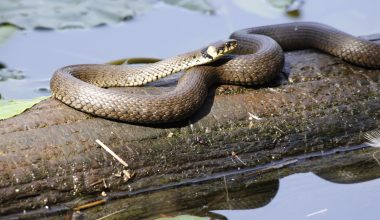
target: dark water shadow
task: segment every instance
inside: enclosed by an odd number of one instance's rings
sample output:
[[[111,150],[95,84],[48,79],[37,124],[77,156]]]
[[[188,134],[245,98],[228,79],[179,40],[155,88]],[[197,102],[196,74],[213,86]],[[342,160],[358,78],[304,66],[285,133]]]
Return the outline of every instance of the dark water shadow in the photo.
[[[339,165],[334,166],[314,172],[318,176],[327,181],[334,183],[344,184],[348,184],[359,183],[369,181],[375,179],[380,178],[380,164],[378,164],[376,160],[372,159],[360,161],[347,165],[343,166]]]

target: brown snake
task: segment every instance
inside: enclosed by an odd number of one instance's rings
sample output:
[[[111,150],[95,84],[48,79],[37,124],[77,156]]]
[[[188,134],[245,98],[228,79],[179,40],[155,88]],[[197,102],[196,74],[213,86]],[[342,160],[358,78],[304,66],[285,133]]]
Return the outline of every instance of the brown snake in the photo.
[[[269,81],[281,71],[284,61],[283,50],[291,50],[311,48],[317,49],[357,65],[372,68],[380,68],[380,44],[364,40],[350,35],[329,26],[317,23],[303,22],[291,23],[244,29],[233,33],[230,38],[237,40],[237,47],[232,54],[225,55],[218,59],[222,55],[228,52],[236,46],[236,42],[232,40],[212,45],[201,50],[181,55],[156,63],[140,67],[98,64],[66,66],[56,71],[51,80],[51,88],[53,96],[75,109],[101,117],[136,123],[162,123],[178,121],[191,115],[202,105],[206,97],[209,87],[215,84],[228,84],[251,85],[263,84]],[[183,69],[188,69],[180,79],[174,90],[161,95],[127,94],[99,87],[129,86],[142,85]],[[206,65],[199,65],[209,62],[213,62]]]

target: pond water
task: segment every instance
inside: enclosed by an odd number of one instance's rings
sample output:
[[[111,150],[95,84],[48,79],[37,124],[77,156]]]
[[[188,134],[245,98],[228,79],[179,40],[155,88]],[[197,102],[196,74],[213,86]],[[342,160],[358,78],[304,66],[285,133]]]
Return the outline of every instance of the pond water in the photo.
[[[0,61],[5,64],[8,68],[22,70],[26,78],[22,80],[9,80],[4,83],[0,83],[0,94],[7,99],[31,98],[47,94],[45,89],[49,87],[49,80],[55,70],[66,65],[86,63],[101,63],[116,59],[127,57],[167,57],[205,46],[211,42],[227,38],[233,31],[248,27],[294,21],[316,21],[328,24],[355,35],[363,35],[380,32],[380,21],[377,10],[380,5],[378,1],[374,0],[363,3],[353,0],[349,1],[339,0],[332,1],[308,0],[301,9],[301,16],[297,18],[286,16],[284,11],[267,4],[263,0],[257,1],[240,0],[232,1],[213,1],[217,8],[216,15],[211,16],[171,6],[160,4],[153,10],[147,12],[129,21],[116,25],[82,30],[44,31],[30,31],[17,33],[5,44],[0,46]]]
[[[379,207],[380,203],[377,198],[380,193],[380,185],[379,180],[374,180],[365,182],[358,184],[338,184],[329,182],[311,173],[295,174],[284,178],[280,180],[280,188],[276,195],[270,203],[264,207],[252,210],[227,210],[215,211],[216,213],[221,214],[229,219],[281,219],[285,220],[302,219],[322,219],[326,220],[343,219],[349,220],[366,219],[378,219],[380,215],[380,210],[376,207]]]
[[[269,5],[264,0],[260,1],[239,0],[231,1],[226,0],[220,1],[214,0],[214,4],[217,8],[217,13],[213,15],[207,15],[159,3],[154,9],[136,17],[129,21],[116,25],[85,29],[54,31],[28,31],[15,33],[5,44],[0,46],[0,61],[5,64],[8,68],[22,70],[26,79],[18,80],[10,79],[4,82],[0,82],[0,94],[7,99],[20,99],[37,97],[48,94],[49,80],[55,70],[66,65],[86,63],[102,63],[112,60],[127,57],[167,57],[198,48],[218,40],[228,38],[229,34],[236,30],[247,27],[295,21],[316,21],[328,24],[354,35],[365,35],[375,33],[380,33],[380,19],[379,15],[380,1],[374,0],[363,1],[349,0],[306,0],[299,17],[290,17],[285,15],[284,11]],[[214,211],[231,219],[367,219],[380,219],[380,201],[378,197],[380,193],[380,180],[376,179],[353,184],[338,184],[326,181],[310,173],[291,175],[280,180],[280,188],[275,198],[264,207],[248,210]]]

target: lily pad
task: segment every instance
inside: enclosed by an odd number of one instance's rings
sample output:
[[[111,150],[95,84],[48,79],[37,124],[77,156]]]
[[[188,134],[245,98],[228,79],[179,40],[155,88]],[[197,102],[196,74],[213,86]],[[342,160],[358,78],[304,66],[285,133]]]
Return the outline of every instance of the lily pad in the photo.
[[[192,10],[196,11],[200,11],[207,14],[214,14],[215,11],[214,10],[213,6],[207,1],[201,0],[203,1],[179,0],[163,0],[165,3],[178,6]]]
[[[70,0],[64,1],[42,0],[37,1],[23,0],[2,0],[0,10],[0,24],[12,24],[22,29],[42,28],[53,29],[79,27],[89,27],[104,24],[117,23],[123,20],[129,19],[141,12],[151,9],[154,4],[160,1],[192,10],[207,12],[213,12],[211,4],[206,0],[143,0],[139,1],[129,0],[115,0],[111,1],[101,0]]]
[[[0,100],[0,119],[4,119],[12,117],[19,114],[23,112],[34,105],[45,99],[49,98],[48,96],[44,96],[42,97],[38,97],[33,99],[17,100]]]
[[[234,0],[237,6],[244,10],[262,17],[271,19],[283,16],[284,12],[289,16],[300,16],[300,10],[305,0],[269,0],[263,1],[241,0]]]
[[[18,70],[9,69],[5,68],[0,68],[0,82],[3,81],[5,81],[9,79],[21,79],[25,78],[22,71]]]
[[[277,8],[285,10],[285,11],[287,14],[287,15],[296,17],[300,15],[300,11],[303,4],[304,4],[304,0],[268,0],[269,3],[273,6]]]

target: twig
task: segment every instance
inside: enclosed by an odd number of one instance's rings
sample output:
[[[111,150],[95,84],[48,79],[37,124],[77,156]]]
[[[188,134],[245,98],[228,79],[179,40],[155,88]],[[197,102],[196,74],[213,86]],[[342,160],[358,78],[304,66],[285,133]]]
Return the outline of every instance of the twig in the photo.
[[[226,176],[223,176],[224,183],[226,194],[226,202],[228,205],[230,209],[231,209],[229,201],[230,201],[229,196],[229,194],[226,180]]]
[[[324,213],[328,211],[328,209],[324,209],[317,211],[309,214],[305,216],[308,217],[312,217],[312,216]]]
[[[105,179],[102,180],[101,178],[100,180],[98,180],[90,184],[90,186],[94,186],[99,184],[103,182],[102,181]]]
[[[376,154],[380,152],[380,151],[375,151],[372,155],[372,156],[376,162],[380,165],[380,161],[376,158]]]
[[[103,143],[99,140],[97,138],[96,143],[97,143],[102,147],[109,153],[117,160],[126,167],[128,167],[128,164],[122,159],[117,155],[109,148]]]
[[[102,220],[107,218],[113,215],[117,214],[126,210],[126,208],[119,210],[109,214],[105,216],[101,217],[95,220]]]
[[[97,200],[92,202],[87,203],[83,205],[78,206],[72,209],[75,211],[78,211],[89,208],[100,205],[106,203],[106,200],[102,199],[101,200]]]
[[[249,115],[248,120],[252,121],[254,119],[258,121],[262,120],[264,118],[259,118],[261,117],[257,116],[250,112],[248,112],[248,117]]]
[[[232,159],[236,159],[245,166],[247,166],[247,164],[242,160],[241,159],[237,154],[236,152],[232,151],[231,153]]]

